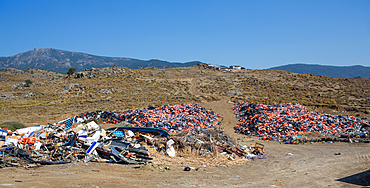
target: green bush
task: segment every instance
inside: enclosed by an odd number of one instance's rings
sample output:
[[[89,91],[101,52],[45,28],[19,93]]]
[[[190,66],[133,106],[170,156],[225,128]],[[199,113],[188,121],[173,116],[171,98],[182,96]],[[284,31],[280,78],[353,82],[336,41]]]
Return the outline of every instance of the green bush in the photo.
[[[76,70],[75,68],[70,68],[67,73],[68,75],[72,75]]]
[[[27,79],[26,81],[25,79],[25,83],[28,88],[33,82],[31,80]]]
[[[0,124],[1,129],[2,128],[6,128],[11,131],[15,131],[16,129],[25,128],[26,128],[26,126],[18,122],[7,122]]]

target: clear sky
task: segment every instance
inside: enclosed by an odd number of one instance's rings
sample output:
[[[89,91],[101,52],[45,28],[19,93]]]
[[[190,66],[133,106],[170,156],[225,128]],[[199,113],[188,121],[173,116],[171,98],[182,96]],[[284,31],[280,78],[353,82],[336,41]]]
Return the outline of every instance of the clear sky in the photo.
[[[243,0],[239,1],[227,0],[197,0],[193,1],[173,0],[166,1],[118,0],[101,1],[87,0],[60,1],[2,0],[0,4],[0,56],[10,56],[36,48],[53,48],[105,56],[134,58],[143,60],[156,59],[165,60],[173,62],[186,62],[196,60],[212,64],[227,65],[239,65],[249,68],[263,69],[286,64],[301,63],[344,66],[355,65],[370,66],[370,0],[294,0],[290,1],[284,0]]]

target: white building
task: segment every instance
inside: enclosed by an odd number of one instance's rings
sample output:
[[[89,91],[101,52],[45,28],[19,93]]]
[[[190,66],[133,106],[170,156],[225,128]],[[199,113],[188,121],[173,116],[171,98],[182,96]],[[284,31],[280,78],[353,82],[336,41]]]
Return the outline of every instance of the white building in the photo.
[[[231,66],[230,65],[230,69],[235,69],[240,70],[241,68],[241,66],[235,65]]]

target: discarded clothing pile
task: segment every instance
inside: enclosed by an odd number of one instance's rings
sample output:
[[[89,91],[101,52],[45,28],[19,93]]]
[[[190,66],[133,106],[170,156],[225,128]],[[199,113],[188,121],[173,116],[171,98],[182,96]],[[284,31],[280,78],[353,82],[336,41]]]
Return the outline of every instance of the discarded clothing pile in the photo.
[[[331,115],[323,113],[309,111],[303,106],[299,104],[285,103],[271,105],[259,104],[247,102],[240,102],[234,106],[233,110],[239,122],[238,126],[234,127],[236,133],[260,137],[265,140],[272,140],[278,138],[285,138],[310,133],[318,133],[326,135],[336,135],[345,134],[350,137],[354,137],[369,138],[370,135],[368,131],[362,127],[364,123],[369,124],[369,122],[352,116],[343,116]]]
[[[102,111],[90,112],[83,113],[77,116],[77,120],[82,119],[82,120],[95,119],[99,120],[101,119],[103,123],[112,123],[117,124],[125,121],[131,124],[136,127],[147,127],[160,128],[166,130],[171,133],[176,133],[182,131],[190,131],[195,130],[199,128],[207,128],[214,127],[220,124],[218,118],[221,117],[212,110],[208,110],[196,104],[177,104],[175,105],[165,105],[160,107],[156,107],[132,110],[129,110],[125,112],[106,112]]]

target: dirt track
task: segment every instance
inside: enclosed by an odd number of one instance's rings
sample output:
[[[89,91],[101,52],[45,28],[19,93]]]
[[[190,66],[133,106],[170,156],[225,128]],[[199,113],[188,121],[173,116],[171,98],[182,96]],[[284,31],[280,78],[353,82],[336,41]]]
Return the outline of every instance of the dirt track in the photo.
[[[240,144],[248,145],[257,141],[265,144],[265,150],[267,154],[267,159],[251,161],[243,165],[236,166],[202,167],[198,171],[192,170],[187,172],[181,167],[174,167],[170,166],[170,170],[161,171],[154,168],[137,168],[130,166],[101,163],[77,164],[46,166],[34,169],[14,168],[0,169],[0,186],[29,187],[194,187],[198,186],[209,187],[331,187],[355,187],[370,186],[370,144],[348,143],[322,143],[299,145],[287,145],[274,142],[266,142],[260,141],[255,138],[249,138],[233,133],[233,126],[237,123],[231,109],[233,105],[225,99],[217,102],[203,103],[199,104],[213,110],[224,118],[221,126],[229,134],[236,138]]]

